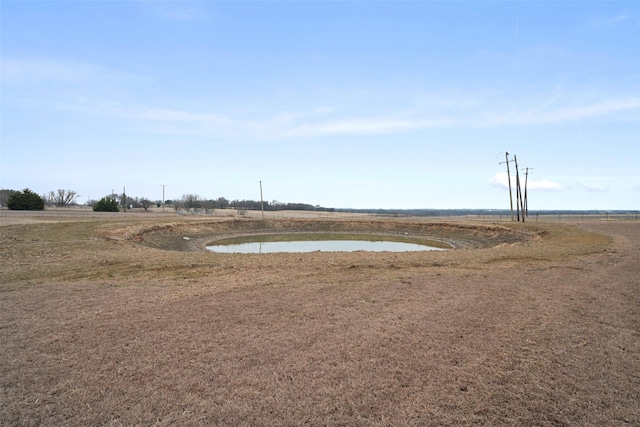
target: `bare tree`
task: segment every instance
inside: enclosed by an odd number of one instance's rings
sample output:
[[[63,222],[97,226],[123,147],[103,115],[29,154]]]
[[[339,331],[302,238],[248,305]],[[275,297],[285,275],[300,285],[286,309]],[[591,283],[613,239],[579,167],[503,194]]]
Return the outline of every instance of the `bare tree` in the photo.
[[[202,201],[199,195],[191,194],[186,194],[182,196],[182,200],[181,201],[188,213],[191,209],[195,210],[201,207],[202,203]]]
[[[223,197],[219,197],[216,202],[216,208],[223,209],[225,209],[229,207],[229,200]]]
[[[206,200],[201,201],[201,205],[205,210],[205,214],[209,214],[209,211],[213,212],[215,210],[217,201],[212,199],[208,199]]]
[[[11,197],[11,195],[16,193],[18,192],[14,190],[4,189],[0,189],[0,206],[6,206],[9,198]]]
[[[139,200],[139,205],[143,207],[145,211],[154,203],[149,200],[145,198],[143,198]]]
[[[50,191],[48,198],[55,206],[60,207],[66,207],[76,203],[76,199],[81,196],[77,192],[72,190],[68,190],[58,189],[57,192]]]

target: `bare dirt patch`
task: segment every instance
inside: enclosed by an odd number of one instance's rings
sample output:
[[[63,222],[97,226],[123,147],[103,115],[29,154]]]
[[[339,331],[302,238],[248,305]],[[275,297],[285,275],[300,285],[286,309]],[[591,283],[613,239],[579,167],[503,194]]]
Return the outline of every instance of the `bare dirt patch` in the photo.
[[[559,425],[638,425],[640,421],[640,290],[640,223],[631,222],[586,222],[578,224],[490,225],[473,223],[449,225],[422,220],[384,221],[317,221],[189,220],[172,217],[145,219],[102,219],[7,225],[0,228],[0,342],[0,423],[4,425],[304,425],[456,425],[460,424]],[[331,253],[243,255],[205,253],[201,247],[213,237],[244,233],[280,232],[284,229],[412,234],[441,238],[463,249],[420,253]]]

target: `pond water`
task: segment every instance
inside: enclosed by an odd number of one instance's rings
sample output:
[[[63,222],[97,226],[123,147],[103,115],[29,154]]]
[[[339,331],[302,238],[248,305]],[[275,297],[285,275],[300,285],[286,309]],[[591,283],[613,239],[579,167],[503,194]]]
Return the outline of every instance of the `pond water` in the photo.
[[[362,251],[381,252],[385,251],[394,252],[405,252],[439,250],[445,249],[420,244],[392,241],[386,241],[378,240],[374,241],[364,240],[297,240],[295,241],[269,241],[263,242],[257,241],[232,244],[225,244],[211,245],[206,247],[207,250],[218,253],[233,253],[252,254],[275,253],[304,253],[320,251],[325,252],[347,252]]]

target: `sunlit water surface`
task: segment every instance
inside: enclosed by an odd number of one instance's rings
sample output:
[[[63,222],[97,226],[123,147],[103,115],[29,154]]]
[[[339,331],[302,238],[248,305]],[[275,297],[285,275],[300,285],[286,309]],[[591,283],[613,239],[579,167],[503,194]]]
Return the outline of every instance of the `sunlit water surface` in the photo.
[[[206,246],[207,250],[218,253],[239,253],[246,254],[283,253],[304,253],[320,251],[325,252],[350,252],[359,251],[382,252],[386,251],[393,252],[410,252],[421,251],[442,250],[444,249],[418,244],[401,242],[387,241],[345,240],[318,240],[316,241],[286,241],[264,242],[253,242],[237,244]]]

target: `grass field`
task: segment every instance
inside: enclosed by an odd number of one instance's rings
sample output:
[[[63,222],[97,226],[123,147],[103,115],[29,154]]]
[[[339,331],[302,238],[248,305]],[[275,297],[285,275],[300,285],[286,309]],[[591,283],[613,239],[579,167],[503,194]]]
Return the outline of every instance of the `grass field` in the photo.
[[[601,221],[514,223],[328,216],[324,218],[195,218],[172,215],[58,216],[1,217],[0,238],[0,425],[374,425],[640,425],[640,223],[633,221]],[[213,254],[204,252],[205,244],[234,235],[282,233],[374,233],[444,241],[456,250],[406,253]]]

